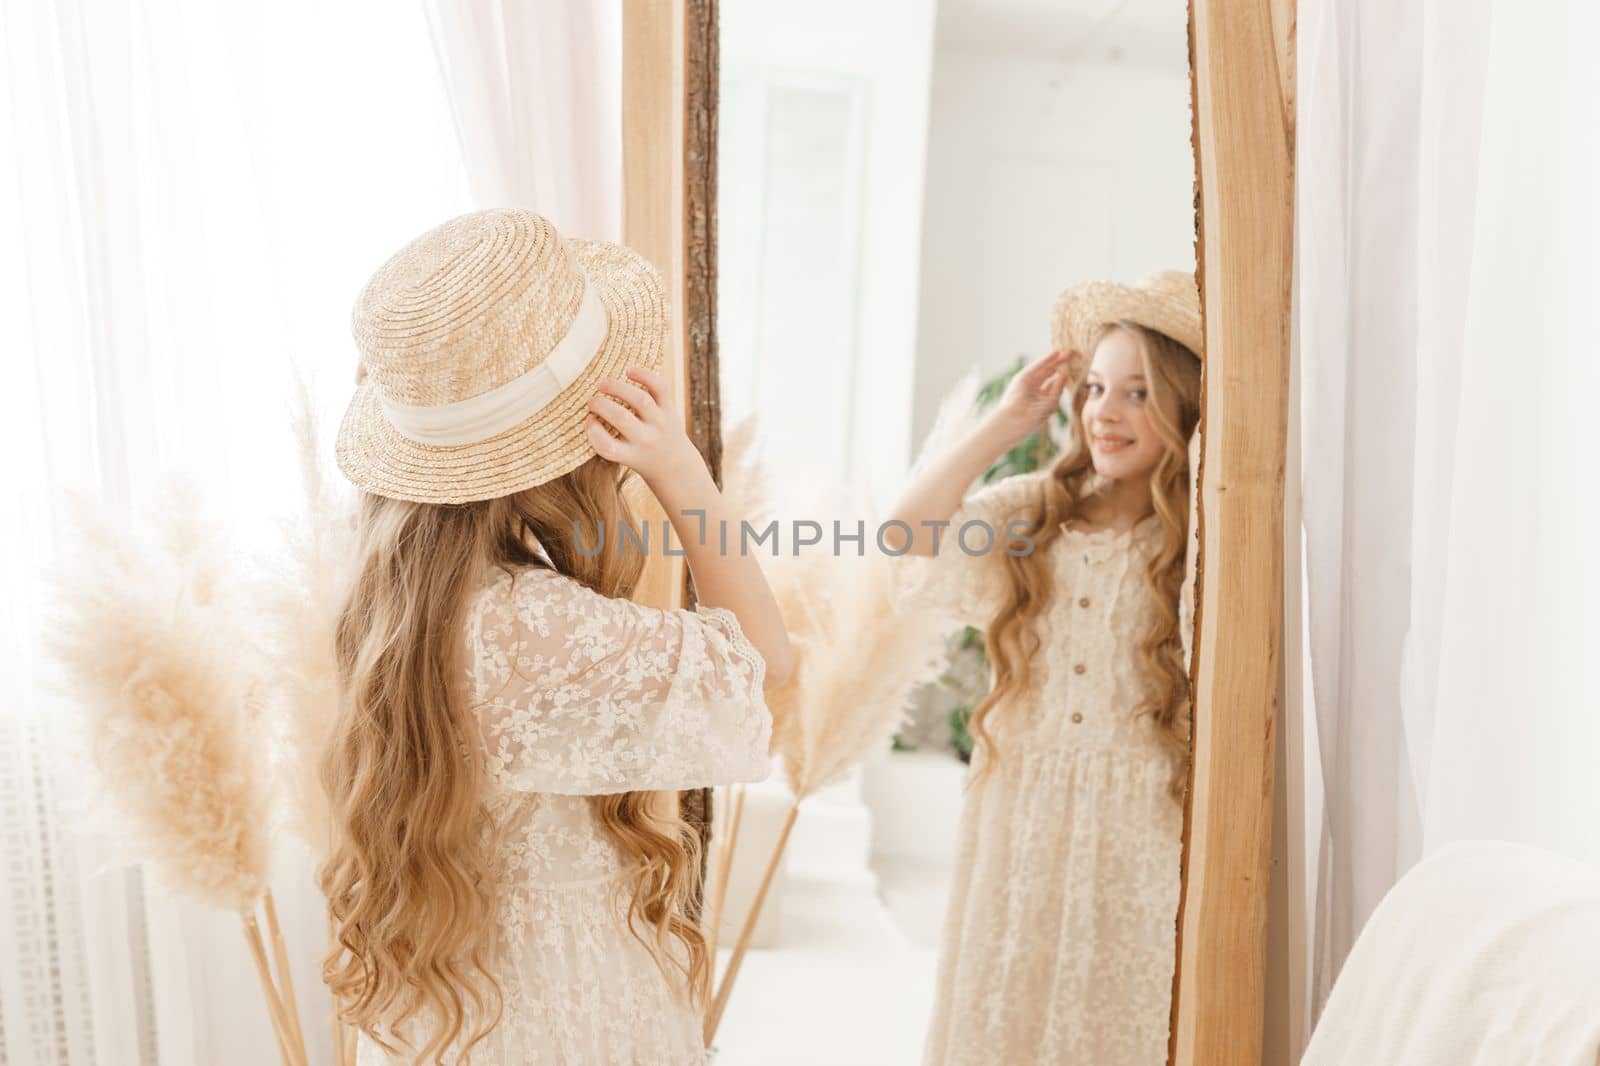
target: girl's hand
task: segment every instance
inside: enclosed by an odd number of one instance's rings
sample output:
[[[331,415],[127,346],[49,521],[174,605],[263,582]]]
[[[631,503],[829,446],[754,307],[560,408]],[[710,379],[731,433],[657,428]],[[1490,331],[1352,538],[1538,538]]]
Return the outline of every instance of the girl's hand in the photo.
[[[1062,394],[1066,386],[1083,366],[1084,358],[1079,352],[1057,350],[1049,353],[1020,370],[1011,380],[991,416],[1007,429],[1009,435],[1019,442],[1038,430],[1059,407]]]
[[[704,461],[684,432],[682,417],[673,406],[663,377],[642,368],[628,367],[625,380],[602,379],[588,405],[591,412],[584,421],[589,442],[602,457],[633,469],[654,489],[663,479],[697,467],[704,468]]]

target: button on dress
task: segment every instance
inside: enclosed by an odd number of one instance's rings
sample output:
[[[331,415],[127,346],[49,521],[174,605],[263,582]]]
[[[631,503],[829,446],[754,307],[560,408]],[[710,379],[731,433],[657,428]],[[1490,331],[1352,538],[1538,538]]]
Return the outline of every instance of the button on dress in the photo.
[[[1132,715],[1148,685],[1136,651],[1155,613],[1143,571],[1162,540],[1159,518],[1151,516],[1129,532],[1065,530],[1049,550],[1053,595],[1038,621],[1042,628],[1028,692],[993,710],[987,720],[999,753],[979,744],[972,770],[990,769],[969,788],[961,817],[958,859],[944,930],[934,1006],[924,1050],[925,1066],[1161,1066],[1166,1060],[1180,880],[1182,811],[1167,790],[1175,765],[1148,721]],[[968,497],[953,517],[936,557],[903,556],[894,563],[900,607],[936,608],[982,630],[1008,597],[1006,522],[1042,491],[1043,471],[989,484]],[[963,523],[978,520],[992,525],[999,548],[985,555],[967,555],[951,540]],[[983,543],[976,529],[966,542]]]
[[[596,822],[589,796],[627,791],[672,790],[760,780],[768,776],[771,721],[764,698],[765,663],[729,610],[717,607],[664,610],[605,596],[553,570],[528,569],[514,575],[493,571],[469,608],[464,638],[467,655],[462,690],[480,727],[486,761],[485,806],[502,839],[495,856],[497,901],[493,967],[506,999],[503,1020],[471,1054],[474,1066],[686,1066],[705,1062],[699,1013],[625,926],[634,867]],[[396,1063],[363,1033],[358,1040],[358,1066]]]

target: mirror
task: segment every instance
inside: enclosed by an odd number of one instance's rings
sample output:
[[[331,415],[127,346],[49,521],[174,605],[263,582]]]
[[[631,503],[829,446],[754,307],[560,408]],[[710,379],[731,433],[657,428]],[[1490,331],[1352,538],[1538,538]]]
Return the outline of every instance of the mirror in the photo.
[[[1127,329],[1097,337],[1035,433],[1016,440],[977,429],[1002,406],[1008,376],[1076,335],[1056,314],[1064,292],[1087,282],[1137,283],[1160,271],[1195,272],[1195,166],[1191,143],[1187,8],[1183,0],[964,0],[788,5],[755,0],[720,7],[716,211],[718,377],[727,462],[753,433],[763,466],[758,490],[785,523],[812,519],[824,528],[807,580],[847,588],[858,546],[826,535],[831,520],[866,520],[866,552],[883,520],[932,505],[915,487],[961,451],[972,471],[941,517],[1006,518],[1072,447],[1075,424],[1101,415],[1102,454],[1090,457],[1065,530],[1050,539],[1036,573],[1055,595],[1028,627],[1042,636],[1032,688],[981,713],[996,739],[991,772],[971,780],[985,756],[971,719],[996,678],[986,618],[1009,608],[1011,573],[999,555],[895,560],[896,603],[944,582],[953,620],[927,637],[935,668],[909,691],[907,719],[797,808],[784,777],[716,796],[709,904],[724,970],[743,946],[713,1039],[718,1063],[1166,1063],[1169,1050],[1184,809],[1167,791],[1174,759],[1138,711],[1153,677],[1140,651],[1153,623],[1145,576],[1166,527],[1150,497],[1116,492],[1119,452],[1160,442],[1140,406],[1165,384],[1134,381],[1155,356]],[[1176,672],[1187,674],[1194,528],[1182,523],[1179,574]],[[1197,441],[1186,433],[1181,442],[1181,511],[1189,519]],[[885,612],[882,627],[913,624]]]

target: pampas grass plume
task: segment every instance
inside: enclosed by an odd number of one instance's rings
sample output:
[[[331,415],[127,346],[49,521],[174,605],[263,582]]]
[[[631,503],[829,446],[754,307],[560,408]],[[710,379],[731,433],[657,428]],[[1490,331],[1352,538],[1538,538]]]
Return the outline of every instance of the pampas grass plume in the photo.
[[[790,680],[765,694],[773,718],[772,743],[797,802],[836,781],[855,764],[884,747],[903,721],[910,690],[940,673],[946,620],[930,612],[893,610],[894,559],[878,551],[874,538],[877,522],[867,520],[865,553],[833,555],[828,533],[821,546],[760,559],[787,627],[796,662]],[[724,444],[724,493],[739,514],[765,519],[771,513],[764,490],[772,481],[755,453],[758,427],[751,415],[726,436]],[[935,426],[951,443],[973,423],[972,401],[976,393],[976,374],[969,374],[943,407]],[[844,527],[854,528],[843,516],[862,513],[860,494],[837,489],[830,498],[814,499],[807,517],[838,515]]]
[[[329,476],[318,446],[319,425],[310,388],[303,378],[298,380],[293,423],[302,488],[301,509],[283,526],[283,554],[264,570],[269,576],[256,591],[261,640],[267,656],[272,719],[276,731],[276,782],[288,827],[305,841],[318,862],[325,858],[329,849],[329,806],[319,778],[320,762],[340,705],[335,640],[338,615],[355,572],[357,556],[357,519],[354,495]]]
[[[973,367],[963,374],[941,400],[933,422],[913,463],[908,481],[913,479],[935,460],[944,456],[977,425],[981,416],[976,403],[982,385],[977,368]]]
[[[210,528],[198,519],[193,490],[173,489],[145,531],[117,529],[79,501],[76,550],[65,552],[54,576],[60,604],[48,640],[62,668],[108,809],[132,858],[149,864],[172,889],[225,909],[248,911],[266,890],[270,864],[268,792],[258,758],[262,686],[254,671],[257,658],[226,590],[227,563]]]
[[[943,666],[944,619],[927,611],[893,611],[891,558],[871,549],[865,556],[829,558],[823,585],[808,584],[803,656],[796,668],[794,704],[785,727],[773,731],[789,784],[798,801],[833,783],[870,754],[883,750],[904,719],[906,702],[912,689],[936,675]]]

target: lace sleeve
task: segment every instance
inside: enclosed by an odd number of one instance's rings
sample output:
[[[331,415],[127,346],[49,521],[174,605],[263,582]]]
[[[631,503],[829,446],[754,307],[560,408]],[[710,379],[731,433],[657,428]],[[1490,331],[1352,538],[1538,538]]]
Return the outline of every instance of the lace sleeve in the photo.
[[[1004,602],[1007,585],[1005,562],[1008,551],[1024,550],[1025,544],[1006,525],[1021,514],[1026,505],[1039,497],[1043,474],[1030,472],[988,484],[966,498],[951,517],[948,525],[940,533],[936,556],[898,556],[892,564],[896,610],[929,609],[942,611],[968,624],[985,627]]]
[[[561,575],[533,570],[499,580],[479,602],[468,627],[475,699],[490,775],[510,789],[575,795],[688,788],[764,779],[769,771],[770,717],[763,694],[766,665],[731,611],[718,607],[665,610],[599,594]]]

